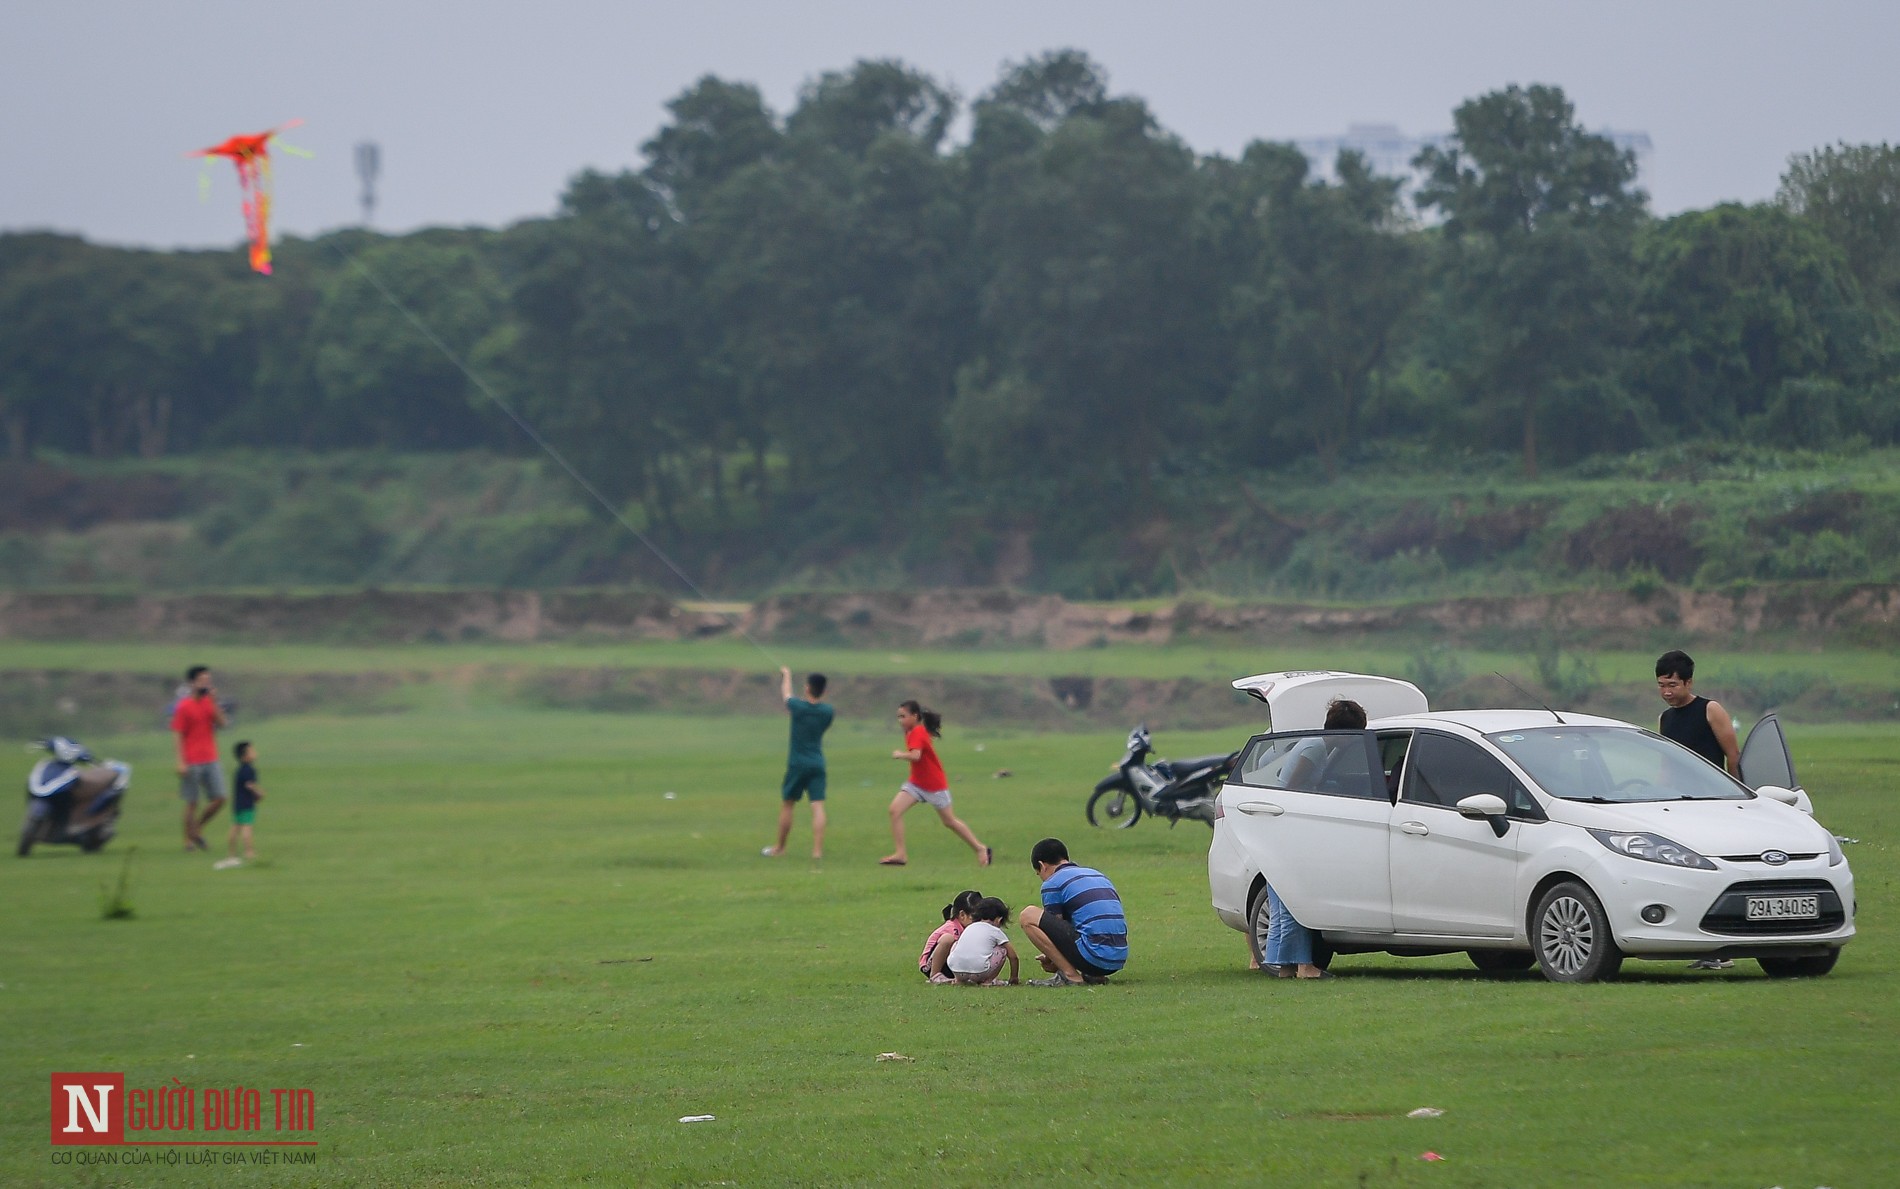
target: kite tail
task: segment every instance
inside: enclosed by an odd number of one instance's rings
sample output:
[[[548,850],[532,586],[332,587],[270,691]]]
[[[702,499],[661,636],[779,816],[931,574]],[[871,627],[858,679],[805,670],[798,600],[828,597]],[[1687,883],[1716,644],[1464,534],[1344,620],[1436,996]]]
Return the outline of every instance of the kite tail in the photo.
[[[271,271],[268,224],[270,197],[267,163],[258,160],[241,158],[236,163],[243,195],[242,209],[249,241],[249,259],[251,267],[260,274],[269,275]]]

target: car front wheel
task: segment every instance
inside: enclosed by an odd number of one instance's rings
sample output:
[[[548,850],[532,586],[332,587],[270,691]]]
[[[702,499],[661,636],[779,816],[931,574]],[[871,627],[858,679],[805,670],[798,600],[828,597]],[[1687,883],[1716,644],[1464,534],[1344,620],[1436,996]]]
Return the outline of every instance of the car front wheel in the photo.
[[[1841,951],[1837,947],[1824,956],[1816,957],[1782,958],[1763,957],[1757,960],[1764,973],[1771,978],[1810,977],[1824,976],[1833,970]]]
[[[1571,881],[1556,885],[1541,898],[1533,917],[1533,939],[1539,964],[1546,979],[1559,982],[1586,983],[1615,977],[1625,956],[1611,934],[1607,916],[1595,895],[1582,883]]]

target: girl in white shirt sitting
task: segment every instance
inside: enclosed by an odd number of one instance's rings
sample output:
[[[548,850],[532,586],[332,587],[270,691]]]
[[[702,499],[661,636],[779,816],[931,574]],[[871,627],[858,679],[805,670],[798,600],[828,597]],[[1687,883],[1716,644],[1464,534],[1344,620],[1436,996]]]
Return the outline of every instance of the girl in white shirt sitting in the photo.
[[[999,985],[996,978],[1006,958],[1009,965],[1009,985],[1018,983],[1018,956],[1003,929],[1009,920],[1009,912],[1002,900],[987,896],[976,904],[970,913],[972,921],[963,931],[950,951],[946,965],[956,982],[965,985]]]

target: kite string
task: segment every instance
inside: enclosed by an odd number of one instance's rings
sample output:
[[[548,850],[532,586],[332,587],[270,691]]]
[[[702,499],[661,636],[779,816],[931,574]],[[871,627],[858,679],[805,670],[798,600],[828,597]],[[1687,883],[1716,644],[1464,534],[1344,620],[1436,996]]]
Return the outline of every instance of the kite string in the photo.
[[[642,532],[579,471],[576,467],[513,408],[418,316],[389,289],[374,272],[331,239],[330,245],[344,261],[358,272],[471,383],[512,421],[516,427],[554,461],[569,477],[651,553],[703,603],[710,604],[714,602],[672,558]],[[715,612],[726,617],[735,631],[772,664],[779,667],[780,660],[748,632],[736,615],[715,608]]]

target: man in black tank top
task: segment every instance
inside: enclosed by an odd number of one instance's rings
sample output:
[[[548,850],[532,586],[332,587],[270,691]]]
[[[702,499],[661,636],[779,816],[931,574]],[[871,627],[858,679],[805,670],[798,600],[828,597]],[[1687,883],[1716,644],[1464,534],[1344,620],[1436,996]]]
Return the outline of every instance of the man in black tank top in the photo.
[[[1668,707],[1661,715],[1659,733],[1695,752],[1739,779],[1739,746],[1732,718],[1721,705],[1693,692],[1694,660],[1684,652],[1675,650],[1663,655],[1657,662],[1656,671],[1659,692]]]

